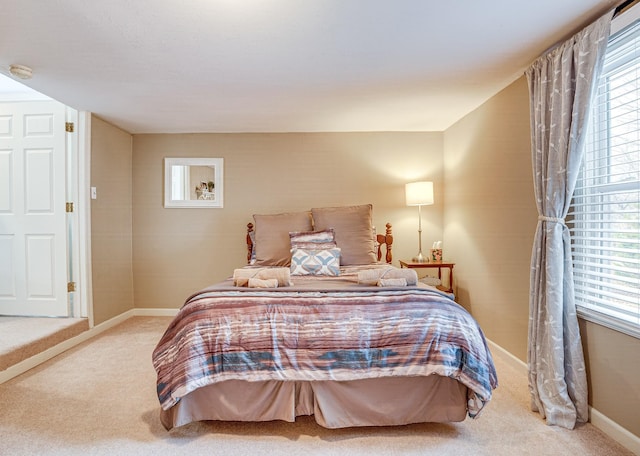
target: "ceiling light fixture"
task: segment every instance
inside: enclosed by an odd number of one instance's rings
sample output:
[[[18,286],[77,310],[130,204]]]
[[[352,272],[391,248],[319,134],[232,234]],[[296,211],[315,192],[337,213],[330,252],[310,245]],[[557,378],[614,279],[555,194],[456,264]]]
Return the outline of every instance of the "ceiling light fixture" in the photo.
[[[14,76],[20,79],[30,79],[32,76],[32,69],[26,66],[22,65],[12,64],[9,68],[9,72]]]

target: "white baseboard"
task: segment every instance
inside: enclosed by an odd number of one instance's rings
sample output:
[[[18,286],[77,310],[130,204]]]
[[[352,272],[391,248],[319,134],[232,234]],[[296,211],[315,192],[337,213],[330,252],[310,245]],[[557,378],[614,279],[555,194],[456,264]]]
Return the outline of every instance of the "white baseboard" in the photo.
[[[134,308],[133,311],[135,316],[152,316],[169,317],[173,317],[177,314],[179,309],[175,308],[170,309],[168,308]]]
[[[66,340],[44,351],[22,361],[0,372],[0,384],[5,382],[35,367],[93,337],[117,325],[134,316],[155,316],[172,317],[177,314],[178,309],[167,309],[161,308],[157,309],[135,308],[118,315],[102,323],[91,328],[76,336]]]
[[[592,424],[610,437],[635,454],[640,456],[640,437],[632,433],[595,409],[590,406],[589,411],[590,418],[589,420]]]
[[[514,368],[524,375],[528,377],[528,369],[527,364],[491,340],[487,339],[488,344],[491,350],[499,352],[506,358],[507,362],[510,366]]]
[[[589,421],[597,428],[635,454],[640,456],[640,438],[593,408],[589,406]],[[528,376],[528,369],[527,364],[494,342],[487,339],[489,347],[493,351],[500,352],[506,359],[508,364],[524,374],[526,376]]]
[[[58,355],[95,336],[121,323],[135,315],[135,310],[130,310],[91,328],[72,338],[65,340],[54,346],[44,351],[22,361],[0,372],[0,384],[5,382],[33,368]]]

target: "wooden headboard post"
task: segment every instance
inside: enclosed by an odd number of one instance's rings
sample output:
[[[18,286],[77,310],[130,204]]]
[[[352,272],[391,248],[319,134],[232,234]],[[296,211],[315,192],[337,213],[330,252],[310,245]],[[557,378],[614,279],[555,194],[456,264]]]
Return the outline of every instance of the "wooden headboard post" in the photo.
[[[248,223],[247,226],[246,242],[247,246],[247,264],[250,264],[253,251],[253,242],[251,236],[252,231],[253,233],[254,227],[253,223]]]
[[[386,229],[385,234],[377,234],[376,238],[377,244],[377,258],[379,262],[382,257],[382,253],[381,248],[383,244],[386,245],[385,263],[392,264],[392,245],[393,243],[392,226],[390,223],[386,223]]]
[[[392,246],[393,242],[392,227],[391,223],[387,223],[385,234],[376,234],[377,248],[377,260],[381,262],[382,254],[382,245],[386,245],[385,252],[385,263],[392,264]],[[253,251],[253,243],[251,234],[254,230],[254,226],[253,223],[248,223],[247,226],[246,242],[247,246],[247,264],[250,264]]]

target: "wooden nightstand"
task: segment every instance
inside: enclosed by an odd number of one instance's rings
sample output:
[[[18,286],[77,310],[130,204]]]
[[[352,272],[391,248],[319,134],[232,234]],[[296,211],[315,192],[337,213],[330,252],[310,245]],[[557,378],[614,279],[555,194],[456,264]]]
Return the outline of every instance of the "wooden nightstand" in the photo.
[[[415,262],[408,260],[399,260],[401,268],[419,269],[424,268],[438,268],[438,278],[442,281],[442,277],[441,268],[449,268],[449,283],[448,287],[443,285],[436,286],[439,290],[449,293],[453,293],[453,269],[456,263],[443,261],[437,262]]]

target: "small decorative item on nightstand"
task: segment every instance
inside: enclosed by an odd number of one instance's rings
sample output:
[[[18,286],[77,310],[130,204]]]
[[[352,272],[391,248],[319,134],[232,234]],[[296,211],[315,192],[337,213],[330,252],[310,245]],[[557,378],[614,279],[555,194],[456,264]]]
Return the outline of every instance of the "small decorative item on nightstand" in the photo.
[[[442,241],[437,241],[433,243],[432,248],[430,251],[430,261],[433,262],[441,262],[443,258],[442,245]]]

